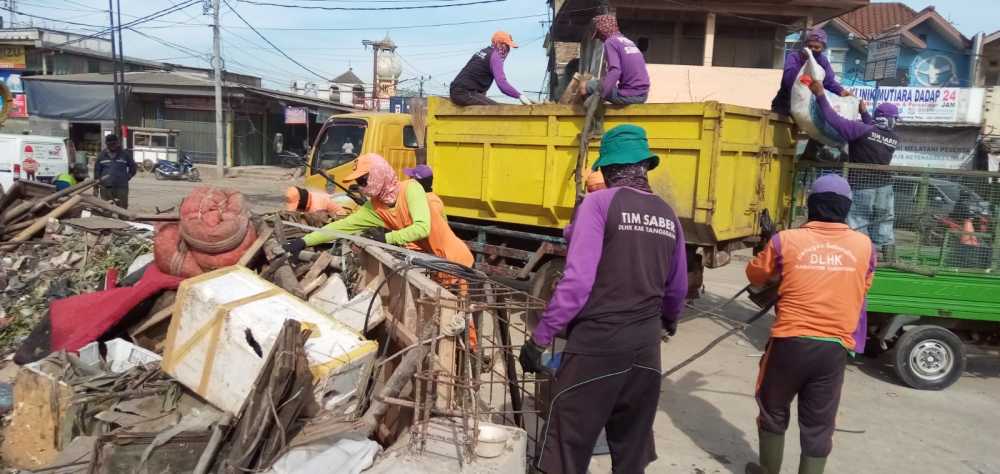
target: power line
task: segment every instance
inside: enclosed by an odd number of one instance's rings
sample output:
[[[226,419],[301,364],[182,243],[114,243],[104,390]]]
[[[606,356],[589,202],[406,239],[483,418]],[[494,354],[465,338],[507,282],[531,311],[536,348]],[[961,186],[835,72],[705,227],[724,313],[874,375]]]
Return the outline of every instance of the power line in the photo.
[[[382,7],[345,7],[327,6],[305,5],[283,4],[266,2],[262,2],[254,0],[240,0],[244,3],[261,6],[316,10],[337,11],[389,11],[404,10],[433,9],[494,3],[504,2],[507,0],[482,0],[470,2],[443,4],[418,5],[406,6]]]
[[[19,15],[43,20],[56,22],[85,27],[101,29],[107,27],[100,25],[89,24],[57,19],[38,15],[30,14],[4,6],[0,6],[0,9]]]
[[[230,8],[236,16],[260,38],[287,59],[300,67],[324,81],[330,79],[318,73],[296,60],[290,56],[278,47],[255,28],[237,11],[231,5],[228,0],[223,0],[226,5]]]
[[[237,27],[230,27],[233,28],[254,29],[268,31],[384,31],[401,30],[455,26],[496,22],[547,17],[547,14],[539,14],[498,18],[470,20],[464,21],[445,23],[414,25],[388,26],[377,26],[345,28],[309,27],[261,27],[257,28]],[[146,27],[147,29],[160,28],[176,28],[165,26],[153,27]]]
[[[173,13],[200,2],[200,0],[188,0],[179,4],[153,13],[113,28],[106,28],[93,34],[84,36],[55,45],[46,47],[52,49],[61,47],[89,39],[98,38],[117,29],[119,32],[124,29],[130,28],[135,25],[142,24]]]

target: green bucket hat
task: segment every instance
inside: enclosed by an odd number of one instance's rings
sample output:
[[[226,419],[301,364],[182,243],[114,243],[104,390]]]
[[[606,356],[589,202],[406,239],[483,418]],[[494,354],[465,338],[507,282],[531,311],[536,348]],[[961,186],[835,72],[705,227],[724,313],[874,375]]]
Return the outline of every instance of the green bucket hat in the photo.
[[[603,135],[600,148],[600,156],[593,166],[592,170],[597,170],[602,167],[610,165],[619,165],[634,164],[651,158],[652,162],[649,169],[654,169],[659,163],[659,157],[650,151],[647,138],[644,129],[635,125],[625,124],[614,127]]]

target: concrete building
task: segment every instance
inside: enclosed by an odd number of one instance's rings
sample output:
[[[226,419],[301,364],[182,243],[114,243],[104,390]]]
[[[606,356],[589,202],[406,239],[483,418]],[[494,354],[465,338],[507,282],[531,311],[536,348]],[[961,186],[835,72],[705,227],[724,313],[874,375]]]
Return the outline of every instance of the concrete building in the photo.
[[[22,79],[26,77],[94,73],[111,74],[114,66],[111,43],[109,39],[42,28],[0,28],[0,77],[14,93],[13,113],[3,127],[4,133],[19,133],[30,129],[27,112],[29,99],[23,90]],[[208,79],[212,78],[212,70],[156,61],[152,61],[126,56],[123,61],[126,72],[149,71],[170,71],[188,74]],[[261,87],[260,78],[248,75],[226,72],[224,78],[228,81],[256,87]]]
[[[351,107],[322,100],[230,81],[225,81],[223,87],[227,162],[229,166],[262,165],[280,164],[273,153],[272,138],[277,131],[283,134],[286,148],[302,153],[315,137],[324,121],[332,114],[354,111]],[[172,71],[137,71],[125,73],[125,85],[127,89],[124,125],[127,129],[137,128],[167,130],[175,137],[175,147],[199,162],[214,163],[216,154],[215,141],[214,82],[198,74]],[[111,74],[85,73],[68,75],[32,76],[24,78],[26,94],[36,98],[29,102],[29,122],[32,134],[64,136],[72,141],[78,153],[77,161],[91,160],[101,148],[101,137],[114,129],[114,96]],[[305,118],[298,122],[288,121],[286,112],[292,108]]]
[[[985,94],[982,71],[990,64],[979,55],[984,49],[981,34],[970,40],[931,6],[917,12],[901,2],[872,4],[818,24],[828,35],[828,55],[839,82],[867,101],[892,102],[901,109],[901,121],[898,130],[902,143],[892,162],[899,165],[970,169],[984,167],[977,147],[984,123],[983,115]],[[873,40],[898,37],[900,48],[894,77],[880,80],[878,84],[865,78],[868,46]],[[797,47],[798,34],[786,38],[787,48]]]
[[[868,4],[868,0],[849,0],[834,2],[795,0],[668,2],[653,0],[550,0],[554,19],[548,39],[551,97],[558,98],[576,71],[599,70],[600,44],[594,40],[590,19],[609,10],[617,15],[620,29],[645,52],[651,83],[649,102],[692,102],[712,100],[767,109],[780,81],[785,38],[789,32],[841,15]]]
[[[357,107],[362,107],[366,104],[365,86],[364,82],[353,72],[353,68],[348,70],[330,81],[330,101],[342,104],[347,104]]]

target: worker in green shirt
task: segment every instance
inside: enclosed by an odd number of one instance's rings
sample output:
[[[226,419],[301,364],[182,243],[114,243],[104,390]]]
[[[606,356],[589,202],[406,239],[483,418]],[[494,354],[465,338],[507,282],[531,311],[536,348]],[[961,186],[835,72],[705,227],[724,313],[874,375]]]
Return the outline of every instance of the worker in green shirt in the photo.
[[[301,238],[292,239],[283,244],[286,250],[295,256],[306,247],[334,241],[336,237],[329,234],[327,230],[356,234],[361,233],[368,238],[389,244],[403,246],[413,244],[423,251],[466,266],[473,265],[472,253],[462,240],[453,233],[442,213],[431,211],[426,191],[418,181],[410,179],[400,182],[394,169],[379,154],[369,153],[358,158],[353,171],[344,181],[354,181],[369,200],[353,213]]]
[[[88,178],[88,170],[86,165],[78,163],[71,166],[69,170],[57,176],[54,182],[57,191],[73,186]]]

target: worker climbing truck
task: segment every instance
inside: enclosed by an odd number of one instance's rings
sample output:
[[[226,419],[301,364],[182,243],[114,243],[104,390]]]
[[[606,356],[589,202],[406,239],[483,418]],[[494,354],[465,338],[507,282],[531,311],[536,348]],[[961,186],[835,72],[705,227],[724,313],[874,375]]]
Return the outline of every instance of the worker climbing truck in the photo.
[[[341,184],[357,157],[370,151],[381,154],[398,170],[424,161],[434,169],[434,192],[442,198],[450,224],[476,254],[476,267],[494,275],[521,282],[535,295],[547,300],[565,265],[566,243],[561,233],[572,217],[577,191],[575,172],[584,118],[581,106],[550,104],[527,106],[456,106],[443,99],[432,97],[412,115],[364,112],[333,116],[325,123],[308,155],[307,186],[321,188],[329,185],[316,170],[323,170]],[[693,294],[701,287],[703,267],[715,268],[729,262],[731,252],[754,242],[760,235],[761,221],[780,220],[789,209],[794,149],[791,122],[767,111],[711,102],[676,104],[645,104],[606,108],[603,121],[604,130],[628,122],[645,128],[652,151],[661,157],[661,165],[650,173],[651,188],[675,208],[685,230]],[[600,133],[588,136],[587,168],[597,159]]]

